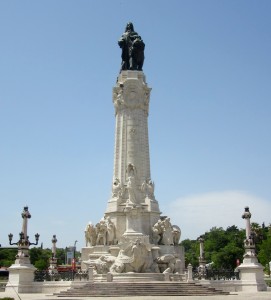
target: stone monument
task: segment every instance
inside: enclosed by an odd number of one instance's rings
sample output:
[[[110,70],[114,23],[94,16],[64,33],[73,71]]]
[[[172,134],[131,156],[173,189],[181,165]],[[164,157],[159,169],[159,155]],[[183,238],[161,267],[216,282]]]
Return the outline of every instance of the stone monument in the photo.
[[[246,220],[246,237],[244,241],[244,245],[245,251],[244,256],[243,263],[237,267],[240,273],[240,279],[242,282],[242,291],[254,292],[259,291],[266,291],[267,287],[264,278],[263,267],[258,261],[256,254],[255,247],[255,243],[252,238],[251,231],[251,226],[250,222],[251,214],[249,210],[249,207],[245,207],[245,211],[241,217]]]
[[[21,215],[23,220],[22,230],[19,235],[20,237],[18,242],[12,244],[13,234],[9,233],[9,241],[10,245],[18,245],[18,254],[17,252],[15,263],[9,267],[9,280],[6,287],[6,291],[11,290],[15,290],[22,293],[29,289],[28,285],[32,285],[34,278],[34,273],[36,269],[30,262],[29,249],[30,245],[38,245],[39,236],[38,232],[35,236],[36,243],[32,243],[29,241],[29,237],[27,233],[27,229],[28,221],[31,217],[30,213],[27,206],[25,206]]]
[[[206,264],[204,248],[204,240],[202,236],[198,238],[198,241],[200,245],[200,251],[199,262],[198,273],[200,278],[203,279],[206,277]]]
[[[128,273],[183,273],[184,267],[184,255],[183,248],[179,244],[181,233],[180,227],[172,224],[169,217],[161,215],[158,202],[155,196],[155,186],[151,176],[148,131],[148,119],[151,88],[147,84],[145,75],[142,70],[144,59],[144,51],[145,45],[142,39],[134,29],[133,24],[129,22],[126,27],[125,32],[117,42],[122,50],[122,56],[121,70],[116,85],[113,89],[113,103],[115,111],[115,138],[114,165],[111,197],[108,201],[106,211],[100,222],[95,225],[89,223],[86,227],[85,232],[86,246],[82,250],[82,269],[93,268],[94,274],[105,274],[109,272],[113,274]]]
[[[58,279],[57,274],[58,276],[57,263],[56,250],[56,246],[57,240],[56,235],[53,235],[52,242],[52,254],[49,260],[49,265],[48,272],[51,277],[51,281],[52,280]]]

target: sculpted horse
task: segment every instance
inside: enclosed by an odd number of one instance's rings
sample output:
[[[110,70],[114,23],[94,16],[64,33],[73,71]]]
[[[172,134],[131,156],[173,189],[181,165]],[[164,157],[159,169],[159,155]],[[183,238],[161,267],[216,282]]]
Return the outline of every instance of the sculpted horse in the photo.
[[[145,45],[143,41],[140,37],[138,37],[133,41],[131,49],[130,68],[131,70],[135,70],[142,71],[142,69],[144,61],[144,53]]]

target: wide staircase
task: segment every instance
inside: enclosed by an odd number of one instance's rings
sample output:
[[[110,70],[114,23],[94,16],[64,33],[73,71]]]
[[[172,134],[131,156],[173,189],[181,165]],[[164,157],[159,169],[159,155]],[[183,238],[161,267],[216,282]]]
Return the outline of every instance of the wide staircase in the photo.
[[[80,297],[103,296],[107,297],[126,296],[201,296],[224,295],[229,295],[229,293],[214,289],[215,288],[209,288],[196,283],[178,282],[167,282],[162,282],[89,282],[79,286],[75,286],[66,291],[61,292],[54,295],[61,297]]]

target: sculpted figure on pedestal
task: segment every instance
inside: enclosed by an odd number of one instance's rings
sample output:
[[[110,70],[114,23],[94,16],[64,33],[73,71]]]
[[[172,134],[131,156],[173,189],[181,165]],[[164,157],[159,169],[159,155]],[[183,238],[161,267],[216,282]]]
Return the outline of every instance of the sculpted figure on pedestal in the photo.
[[[93,224],[89,223],[86,227],[85,232],[85,240],[87,248],[89,246],[95,246],[96,244],[96,238],[97,238],[96,234],[96,230]]]
[[[127,169],[126,172],[129,178],[130,177],[135,177],[136,175],[136,169],[134,165],[135,164],[130,163],[127,165]]]
[[[154,225],[152,229],[152,236],[153,242],[154,244],[171,245],[178,245],[181,235],[181,229],[176,225],[172,225],[170,221],[170,218],[166,217],[161,217]]]
[[[115,110],[115,113],[117,113],[118,109],[121,108],[124,103],[123,92],[123,86],[119,86],[121,87],[114,88],[113,99],[114,106]]]
[[[106,244],[108,245],[112,245],[114,244],[115,236],[115,226],[113,222],[111,221],[110,217],[106,217],[105,220],[107,228]]]
[[[181,237],[181,229],[176,225],[174,225],[172,226],[173,230],[173,241],[174,245],[178,245]]]
[[[127,204],[136,204],[137,202],[137,193],[136,174],[136,170],[135,166],[131,163],[130,162],[127,166],[126,172],[128,177],[127,185],[128,197]]]
[[[107,226],[104,219],[103,219],[98,223],[96,225],[97,237],[96,241],[96,245],[104,245],[105,247],[106,243]]]
[[[146,195],[144,196],[150,199],[154,199],[154,182],[150,180],[152,179],[148,179],[146,180],[142,184],[141,188],[142,192]]]
[[[144,95],[144,99],[145,105],[149,105],[150,99],[150,91],[145,91]]]
[[[136,188],[135,177],[131,176],[129,178],[128,176],[127,188],[129,197],[127,203],[131,204],[135,204],[137,200],[136,199]]]
[[[161,225],[163,233],[161,243],[164,245],[173,245],[173,229],[170,220],[170,218],[165,218],[161,223]]]
[[[142,71],[142,69],[144,61],[144,51],[145,45],[143,41],[139,35],[134,30],[133,24],[130,21],[126,26],[125,31],[122,35],[118,42],[119,45],[122,50],[122,56],[121,54],[122,61],[121,66],[121,70],[135,70]]]
[[[156,244],[160,244],[160,242],[162,238],[163,232],[161,224],[161,220],[159,219],[154,225],[152,229],[153,243]]]

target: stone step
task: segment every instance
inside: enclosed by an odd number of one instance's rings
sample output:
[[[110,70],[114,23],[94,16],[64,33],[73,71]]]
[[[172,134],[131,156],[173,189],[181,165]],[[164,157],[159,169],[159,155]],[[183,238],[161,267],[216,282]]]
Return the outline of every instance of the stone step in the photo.
[[[115,296],[159,296],[188,296],[192,295],[196,296],[228,295],[229,293],[220,291],[213,288],[209,288],[201,285],[193,283],[177,282],[135,282],[131,283],[125,282],[96,282],[92,283],[86,283],[82,285],[73,287],[66,291],[61,292],[54,295],[61,297],[77,297],[100,296],[114,297]]]
[[[113,281],[116,282],[144,282],[161,281],[165,281],[165,277],[164,274],[158,273],[131,273],[127,274],[125,273],[122,273],[118,274],[114,274],[113,277]],[[94,282],[107,282],[107,274],[97,274],[95,275],[94,276]],[[172,281],[181,281],[181,279],[185,277],[183,275],[171,274],[170,276]]]

